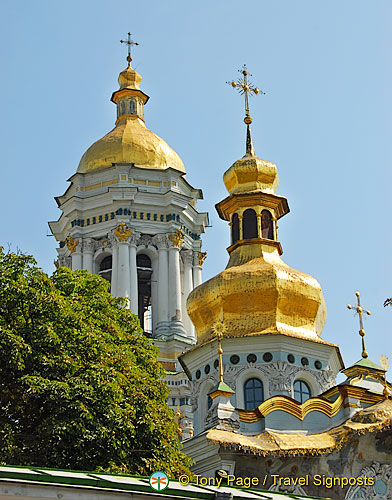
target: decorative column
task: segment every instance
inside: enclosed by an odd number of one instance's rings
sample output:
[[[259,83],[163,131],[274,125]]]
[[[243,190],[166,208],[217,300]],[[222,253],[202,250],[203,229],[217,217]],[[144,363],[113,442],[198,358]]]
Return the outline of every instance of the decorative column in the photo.
[[[130,291],[131,309],[134,314],[138,315],[138,287],[137,264],[137,258],[136,260],[137,252],[137,244],[140,234],[138,233],[133,233],[130,239],[130,253],[129,257],[130,275]]]
[[[169,249],[169,311],[170,333],[173,334],[178,334],[184,337],[186,334],[182,321],[181,300],[181,287],[180,264],[180,257],[179,252],[184,239],[184,234],[179,230],[174,234],[169,234],[168,237],[172,245]]]
[[[92,274],[93,270],[93,259],[94,243],[92,239],[90,238],[86,238],[88,239],[83,239],[83,245],[82,243],[83,251],[83,269],[90,271]]]
[[[153,238],[154,244],[158,245],[158,304],[156,336],[167,335],[169,332],[168,328],[169,324],[169,273],[168,250],[168,236],[163,234],[161,235],[157,235]]]
[[[110,233],[108,236],[112,252],[112,263],[111,286],[111,294],[114,296],[118,296],[117,290],[118,278],[118,244],[117,239],[113,233]]]
[[[262,228],[261,221],[262,215],[261,213],[257,213],[256,215],[257,219],[257,232],[258,238],[262,238]]]
[[[195,288],[201,284],[202,282],[202,266],[206,258],[207,254],[207,252],[196,252],[194,255],[193,279],[193,287]]]
[[[114,231],[118,241],[118,295],[122,297],[129,299],[130,295],[130,267],[129,248],[128,239],[131,235],[132,232],[124,222],[121,223]],[[128,299],[126,307],[129,308],[129,301]]]
[[[71,254],[72,260],[72,270],[81,270],[82,268],[82,260],[81,245],[79,244],[79,240],[75,239],[75,241],[70,234],[66,239],[65,242],[67,247]]]
[[[193,276],[192,272],[193,256],[193,250],[183,250],[181,254],[184,266],[184,275],[183,291],[184,289],[182,305],[183,320],[184,326],[188,335],[192,340],[196,340],[195,330],[192,321],[188,315],[186,306],[187,300],[189,294],[193,289]]]
[[[277,231],[278,227],[277,222],[277,218],[275,217],[272,218],[273,224],[273,232],[274,240],[277,241],[278,241]]]
[[[241,214],[239,217],[238,215],[239,225],[239,240],[243,240],[243,217]]]

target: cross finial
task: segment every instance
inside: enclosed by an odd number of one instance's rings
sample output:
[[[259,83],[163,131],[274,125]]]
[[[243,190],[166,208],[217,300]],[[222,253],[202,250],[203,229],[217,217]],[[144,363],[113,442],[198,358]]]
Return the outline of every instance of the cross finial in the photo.
[[[222,357],[223,353],[221,342],[224,333],[226,332],[227,328],[223,321],[222,321],[215,323],[212,328],[213,332],[216,334],[218,342],[218,349],[217,354],[218,352],[219,368],[219,382],[223,382],[223,361]]]
[[[364,313],[368,315],[372,313],[368,310],[364,310],[363,307],[360,302],[360,292],[356,290],[355,294],[357,298],[357,306],[346,305],[348,309],[355,309],[355,312],[359,314],[360,327],[359,334],[362,338],[362,357],[367,359],[368,355],[368,354],[365,348],[365,340],[364,342],[365,331],[363,327],[363,317],[362,317]]]
[[[248,71],[245,63],[241,70],[238,70],[243,76],[236,81],[226,82],[234,88],[237,88],[240,94],[245,96],[245,116],[244,121],[247,126],[246,155],[254,156],[255,154],[251,137],[250,130],[250,125],[252,121],[249,110],[249,95],[256,95],[260,93],[263,94],[265,93],[261,91],[250,82],[248,80],[248,76],[252,76]]]
[[[129,66],[132,60],[131,53],[131,49],[132,45],[139,45],[138,43],[133,41],[131,38],[131,34],[132,33],[128,32],[128,40],[120,40],[120,43],[124,43],[127,44],[128,48],[128,53],[127,60],[129,64]]]

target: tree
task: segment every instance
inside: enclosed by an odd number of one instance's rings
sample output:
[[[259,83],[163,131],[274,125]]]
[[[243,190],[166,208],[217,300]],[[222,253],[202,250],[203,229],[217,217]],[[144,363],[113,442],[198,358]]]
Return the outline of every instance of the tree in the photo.
[[[173,413],[166,404],[168,389],[162,378],[165,372],[157,360],[157,348],[143,334],[136,317],[122,305],[124,299],[112,297],[108,291],[107,281],[86,271],[74,271],[61,267],[50,277],[40,270],[31,256],[6,254],[0,246],[0,461],[9,464],[92,470],[118,471],[140,474],[149,474],[156,470],[162,470],[173,476],[187,471],[191,461],[180,449]]]

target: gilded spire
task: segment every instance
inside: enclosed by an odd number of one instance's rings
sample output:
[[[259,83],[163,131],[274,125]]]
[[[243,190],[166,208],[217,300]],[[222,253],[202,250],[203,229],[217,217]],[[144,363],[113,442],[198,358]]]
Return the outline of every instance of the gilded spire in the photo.
[[[131,47],[134,45],[139,45],[138,43],[133,41],[131,38],[131,34],[132,33],[128,32],[128,40],[120,40],[120,43],[124,43],[127,44],[128,48],[128,55],[126,59],[128,62],[128,68],[129,66],[130,68],[132,59],[131,54]]]
[[[359,317],[360,327],[359,334],[362,338],[362,358],[367,358],[368,354],[365,347],[365,340],[364,342],[365,331],[363,327],[363,320],[362,316],[365,312],[368,316],[372,313],[368,310],[364,310],[360,302],[360,292],[356,290],[355,294],[357,298],[357,306],[346,305],[348,306],[346,307],[350,310],[354,308]]]
[[[256,95],[260,93],[265,94],[257,88],[253,86],[253,84],[248,81],[248,76],[252,76],[248,71],[245,63],[243,67],[239,72],[244,76],[236,81],[226,82],[234,88],[238,88],[239,93],[245,96],[245,115],[244,122],[247,126],[246,145],[246,156],[255,156],[255,151],[253,145],[250,128],[252,121],[249,110],[249,95]]]
[[[219,383],[223,382],[223,357],[222,359],[223,351],[221,341],[223,337],[223,335],[226,331],[227,330],[226,326],[223,321],[222,321],[215,323],[212,328],[213,331],[216,335],[218,342],[218,347],[217,354],[218,352],[219,370]]]

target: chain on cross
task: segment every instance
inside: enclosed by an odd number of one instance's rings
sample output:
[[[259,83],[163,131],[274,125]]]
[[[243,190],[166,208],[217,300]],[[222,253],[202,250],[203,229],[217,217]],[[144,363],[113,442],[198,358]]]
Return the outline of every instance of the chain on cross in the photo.
[[[130,63],[132,61],[131,52],[131,47],[134,45],[139,45],[139,43],[135,42],[131,39],[131,34],[132,33],[128,32],[128,40],[120,40],[120,44],[121,43],[127,44],[128,48],[128,52],[127,61]]]
[[[235,81],[227,82],[229,84],[234,88],[237,88],[240,94],[245,96],[245,115],[244,122],[248,125],[252,123],[252,119],[249,112],[249,101],[248,96],[250,95],[265,94],[261,91],[250,82],[248,80],[248,76],[252,76],[248,71],[245,63],[241,70],[237,70],[244,76]]]
[[[355,306],[347,305],[348,310],[349,309],[354,309],[356,313],[357,313],[359,317],[360,325],[359,335],[361,336],[362,340],[362,357],[367,359],[368,355],[368,354],[365,347],[365,340],[364,342],[365,331],[363,327],[363,314],[371,315],[370,314],[372,313],[368,310],[364,310],[363,307],[360,302],[360,292],[356,290],[355,294],[357,298],[357,305]]]

